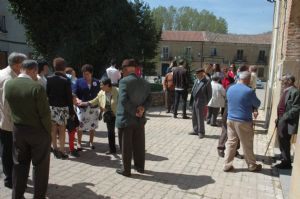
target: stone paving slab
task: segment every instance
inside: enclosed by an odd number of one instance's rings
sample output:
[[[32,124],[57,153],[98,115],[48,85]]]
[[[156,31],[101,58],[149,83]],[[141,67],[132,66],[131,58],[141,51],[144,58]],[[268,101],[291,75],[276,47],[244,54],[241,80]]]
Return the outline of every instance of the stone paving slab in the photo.
[[[247,172],[245,160],[234,159],[235,172],[228,173],[222,172],[223,158],[219,158],[216,150],[219,136],[221,132],[220,127],[206,126],[207,137],[201,140],[196,136],[187,134],[192,131],[191,119],[185,120],[180,118],[174,119],[171,114],[166,114],[164,108],[152,108],[147,115],[149,119],[146,126],[146,170],[144,175],[132,171],[132,178],[126,178],[115,173],[116,168],[120,168],[120,153],[114,156],[105,154],[108,148],[105,123],[100,122],[95,141],[96,150],[85,149],[81,154],[81,158],[70,158],[66,160],[57,160],[51,154],[51,162],[48,197],[52,199],[78,199],[110,198],[115,199],[121,198],[125,199],[142,198],[149,199],[156,198],[215,199],[256,199],[279,199],[283,198],[277,170],[271,168],[269,161],[263,162],[263,170],[258,173]],[[257,121],[254,149],[260,163],[264,159],[263,155],[268,139],[262,127],[261,122]],[[1,199],[11,198],[11,191],[3,186],[3,175],[1,175],[0,194]],[[25,198],[32,198],[33,190],[30,171],[30,177],[26,191]],[[88,136],[84,135],[83,140],[87,142]],[[262,113],[259,118],[264,118]]]

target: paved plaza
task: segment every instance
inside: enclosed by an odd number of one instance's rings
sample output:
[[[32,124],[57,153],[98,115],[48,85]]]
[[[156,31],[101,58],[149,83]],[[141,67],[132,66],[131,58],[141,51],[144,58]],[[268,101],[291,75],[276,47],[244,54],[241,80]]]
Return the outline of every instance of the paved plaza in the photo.
[[[101,122],[96,136],[96,150],[87,149],[81,152],[81,158],[70,158],[66,160],[57,160],[51,155],[51,165],[48,192],[48,197],[52,199],[66,198],[70,199],[119,198],[125,199],[140,198],[181,198],[190,199],[195,198],[252,199],[267,199],[282,198],[282,192],[279,181],[277,170],[271,168],[269,161],[262,161],[265,148],[268,140],[262,127],[263,121],[259,120],[256,122],[255,149],[259,162],[263,163],[263,170],[258,173],[247,172],[245,160],[234,159],[235,171],[228,173],[222,172],[223,158],[218,157],[216,148],[221,129],[217,127],[206,126],[207,135],[203,140],[187,133],[192,131],[191,119],[173,119],[171,114],[166,114],[164,108],[152,108],[147,115],[148,119],[146,127],[146,170],[144,175],[132,171],[132,178],[120,176],[114,171],[121,166],[120,153],[114,156],[105,154],[108,148],[105,124]],[[11,191],[3,186],[3,174],[0,185],[0,199],[11,198]],[[32,198],[33,190],[30,171],[30,178],[26,192],[25,198]],[[84,135],[84,140],[88,141],[88,136]],[[264,118],[261,112],[260,118]]]

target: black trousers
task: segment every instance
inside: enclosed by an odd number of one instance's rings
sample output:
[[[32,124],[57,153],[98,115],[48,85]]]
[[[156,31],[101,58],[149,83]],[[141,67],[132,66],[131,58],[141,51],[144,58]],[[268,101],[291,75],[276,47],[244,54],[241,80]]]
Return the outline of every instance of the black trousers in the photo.
[[[12,184],[12,179],[13,163],[12,150],[13,140],[13,136],[12,132],[6,131],[2,129],[0,129],[0,140],[1,152],[1,156],[2,162],[3,172],[5,176],[4,181],[5,184]]]
[[[208,107],[208,114],[207,121],[208,125],[209,123],[213,125],[216,125],[218,113],[219,113],[220,108],[210,107]]]
[[[278,121],[277,133],[279,144],[279,146],[283,160],[284,165],[285,164],[289,164],[290,166],[291,162],[290,147],[291,146],[290,142],[291,140],[291,136],[292,135],[288,134],[288,127],[287,123],[283,120],[281,119],[283,118],[278,118],[279,123]]]
[[[116,117],[112,117],[112,120],[106,123],[107,127],[108,135],[108,140],[110,152],[116,152],[115,139],[115,123]]]
[[[173,90],[168,90],[167,88],[166,93],[166,102],[167,110],[170,111],[174,109],[174,95],[175,91]]]
[[[145,130],[144,125],[130,125],[130,126],[123,128],[119,129],[120,133],[122,134],[121,139],[122,137],[122,155],[123,169],[126,174],[131,174],[131,166],[132,154],[133,156],[134,162],[134,166],[141,169],[144,169],[145,163]]]
[[[30,163],[32,160],[33,168],[34,199],[41,199],[45,197],[47,190],[49,174],[50,152],[50,148],[51,138],[50,134],[42,129],[34,129],[31,127],[23,125],[14,125],[13,134],[13,158],[14,162],[13,179],[13,186],[12,199],[18,199],[22,198],[25,191],[30,165]]]
[[[177,115],[178,106],[179,106],[180,97],[181,97],[183,102],[182,109],[182,113],[185,117],[186,113],[186,107],[187,103],[188,91],[186,90],[175,90],[175,100],[174,111],[174,115]]]

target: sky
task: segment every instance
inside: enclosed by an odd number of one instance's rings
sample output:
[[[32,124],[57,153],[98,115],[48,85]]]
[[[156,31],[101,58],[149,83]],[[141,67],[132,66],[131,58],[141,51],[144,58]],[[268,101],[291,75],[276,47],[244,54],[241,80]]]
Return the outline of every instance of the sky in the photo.
[[[225,18],[228,24],[228,33],[239,34],[257,34],[265,32],[272,31],[273,19],[274,3],[271,3],[266,0],[143,0],[149,4],[150,8],[155,8],[159,6],[167,7],[172,6],[179,8],[185,6],[195,8],[200,11],[204,9],[214,13],[217,17],[221,17]]]

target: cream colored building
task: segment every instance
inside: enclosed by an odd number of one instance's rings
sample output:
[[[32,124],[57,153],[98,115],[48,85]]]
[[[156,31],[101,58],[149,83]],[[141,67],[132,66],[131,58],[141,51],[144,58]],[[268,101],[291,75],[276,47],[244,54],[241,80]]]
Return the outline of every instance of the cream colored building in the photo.
[[[159,52],[156,58],[156,72],[160,75],[164,75],[167,67],[168,67],[171,59],[178,58],[185,58],[191,62],[191,70],[199,67],[203,67],[205,64],[212,63],[218,63],[222,66],[228,66],[235,62],[236,66],[247,65],[258,65],[258,76],[263,79],[267,79],[268,75],[268,65],[270,53],[271,41],[271,33],[267,34],[253,35],[220,34],[202,31],[163,31],[158,50]]]
[[[267,94],[265,108],[268,133],[270,138],[275,128],[274,121],[277,117],[277,106],[279,102],[281,90],[281,86],[280,77],[284,74],[288,73],[294,75],[296,79],[296,86],[300,88],[300,11],[300,0],[277,0],[273,2],[274,4],[274,17],[272,45],[270,60],[269,78],[267,86]],[[289,191],[289,199],[300,199],[300,191],[299,187],[300,183],[300,135],[299,137],[300,128],[298,128],[298,136],[293,138],[293,146],[294,158],[293,167]]]

